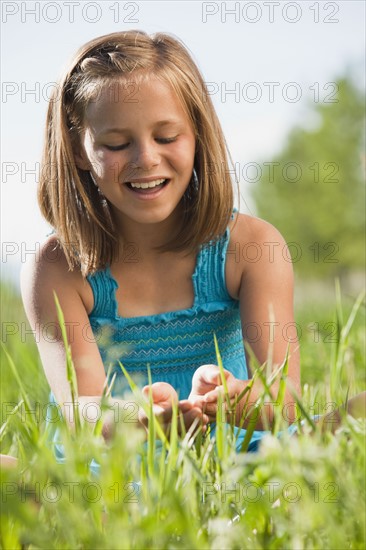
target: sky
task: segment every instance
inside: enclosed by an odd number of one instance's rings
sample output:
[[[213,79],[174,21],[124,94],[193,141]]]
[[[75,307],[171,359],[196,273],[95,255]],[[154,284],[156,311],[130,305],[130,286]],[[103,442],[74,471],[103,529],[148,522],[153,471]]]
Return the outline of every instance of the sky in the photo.
[[[351,66],[359,72],[360,86],[364,86],[365,5],[363,1],[316,2],[312,1],[201,2],[197,1],[134,1],[69,1],[1,2],[1,73],[2,87],[1,110],[1,238],[2,244],[1,275],[4,280],[10,278],[17,284],[22,263],[37,249],[50,231],[38,209],[36,193],[46,113],[50,94],[68,61],[82,44],[100,35],[130,29],[139,29],[149,33],[167,32],[180,38],[188,48],[203,74],[223,128],[229,148],[240,178],[241,211],[256,214],[249,196],[248,181],[255,179],[258,162],[269,161],[282,148],[290,129],[297,124],[315,126],[317,121],[309,114],[315,103],[336,100],[335,79]]]

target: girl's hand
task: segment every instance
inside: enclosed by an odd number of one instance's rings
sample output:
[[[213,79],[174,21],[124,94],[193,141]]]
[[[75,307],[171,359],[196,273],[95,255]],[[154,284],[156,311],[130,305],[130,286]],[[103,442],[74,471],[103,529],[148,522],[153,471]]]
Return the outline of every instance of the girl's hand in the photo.
[[[192,381],[192,389],[188,399],[195,406],[201,407],[204,412],[208,416],[210,421],[215,421],[218,407],[218,397],[221,393],[223,405],[226,411],[228,409],[221,378],[219,367],[215,365],[202,365],[194,373]],[[228,371],[224,369],[225,378],[231,405],[233,405],[236,397],[243,389],[243,382],[237,379]]]
[[[158,382],[151,385],[152,386],[147,385],[143,387],[142,392],[146,400],[149,401],[150,391],[151,387],[152,398],[157,411],[166,409],[172,406],[172,403],[178,403],[178,396],[176,390],[169,384],[165,382]]]
[[[178,396],[176,391],[170,384],[163,382],[159,382],[143,387],[142,392],[146,400],[149,401],[150,389],[152,393],[153,405],[153,411],[163,428],[164,432],[168,435],[170,429],[172,414],[172,405],[177,403],[178,409],[178,414],[182,419],[186,430],[188,430],[196,419],[199,419],[198,426],[201,425],[204,432],[207,428],[208,418],[203,412],[201,407],[196,406],[188,400],[184,400],[178,401]],[[140,407],[139,420],[148,430],[148,418],[144,410]],[[178,432],[181,433],[181,423],[178,418]]]

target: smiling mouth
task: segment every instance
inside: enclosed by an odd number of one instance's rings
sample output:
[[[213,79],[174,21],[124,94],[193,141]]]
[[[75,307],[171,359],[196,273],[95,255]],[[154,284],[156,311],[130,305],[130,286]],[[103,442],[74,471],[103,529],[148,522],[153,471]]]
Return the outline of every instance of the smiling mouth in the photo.
[[[125,182],[129,189],[133,191],[133,192],[147,194],[154,193],[161,189],[169,183],[170,179],[159,179],[148,182]]]

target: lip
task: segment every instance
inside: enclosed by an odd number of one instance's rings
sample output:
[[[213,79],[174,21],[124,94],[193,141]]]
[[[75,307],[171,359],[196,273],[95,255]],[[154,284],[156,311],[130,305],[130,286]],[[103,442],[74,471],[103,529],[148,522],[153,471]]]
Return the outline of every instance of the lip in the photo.
[[[165,192],[165,188],[169,186],[171,182],[171,178],[163,178],[165,179],[169,179],[169,182],[161,188],[154,192],[145,193],[140,191],[141,192],[137,193],[131,189],[130,188],[130,187],[126,185],[127,188],[130,193],[133,194],[134,198],[140,200],[153,200],[157,198],[162,194]],[[157,179],[164,179],[161,177],[156,177],[152,178],[148,178],[142,179],[130,180],[130,182],[146,182],[153,181]]]
[[[167,180],[165,179],[171,179],[165,176],[161,176],[157,175],[157,176],[146,177],[144,178],[140,178],[130,179],[123,182],[126,183],[149,183],[149,182],[161,179]]]

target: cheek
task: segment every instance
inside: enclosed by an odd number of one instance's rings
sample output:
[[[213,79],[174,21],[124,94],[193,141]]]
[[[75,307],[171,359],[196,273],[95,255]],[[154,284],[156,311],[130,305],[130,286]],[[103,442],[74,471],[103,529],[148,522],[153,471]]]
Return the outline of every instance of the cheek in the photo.
[[[192,141],[187,139],[188,140],[181,140],[179,144],[177,144],[172,152],[172,156],[177,166],[190,170],[193,168],[195,151],[195,143],[192,143]]]
[[[91,161],[93,171],[98,178],[113,182],[118,180],[118,175],[124,167],[126,163],[124,163],[113,154],[103,153],[99,154],[97,153],[90,159]]]

